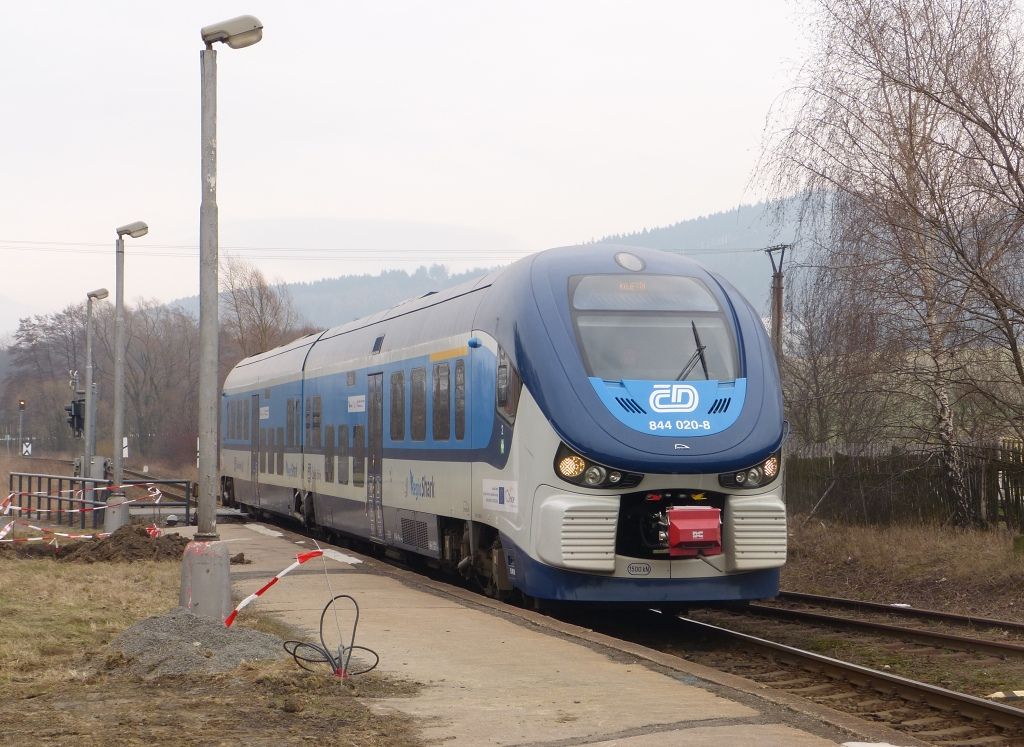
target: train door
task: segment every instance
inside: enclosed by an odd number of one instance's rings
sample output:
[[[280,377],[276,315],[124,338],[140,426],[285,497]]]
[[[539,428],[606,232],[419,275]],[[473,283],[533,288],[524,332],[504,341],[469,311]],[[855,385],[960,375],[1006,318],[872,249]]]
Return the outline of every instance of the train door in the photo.
[[[371,538],[384,541],[384,520],[382,502],[382,465],[383,443],[383,373],[368,374],[367,420],[368,426],[368,448],[367,491],[369,530]]]
[[[259,395],[254,393],[251,397],[250,426],[250,480],[252,484],[252,498],[255,505],[259,505],[259,464],[260,442],[260,414]]]

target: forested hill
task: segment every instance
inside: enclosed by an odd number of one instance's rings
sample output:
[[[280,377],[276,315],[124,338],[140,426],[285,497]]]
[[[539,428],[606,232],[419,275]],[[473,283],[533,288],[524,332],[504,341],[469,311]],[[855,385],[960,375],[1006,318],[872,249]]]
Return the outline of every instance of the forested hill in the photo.
[[[411,274],[403,270],[386,270],[377,275],[366,274],[334,277],[311,282],[284,283],[283,287],[287,290],[302,320],[318,328],[330,328],[388,308],[408,299],[452,286],[487,273],[487,268],[474,269],[466,272],[450,274],[443,265],[434,265],[429,268],[421,267]],[[198,297],[193,296],[170,303],[195,316],[199,315]]]
[[[767,313],[771,271],[770,261],[760,250],[772,244],[792,240],[792,230],[774,230],[764,204],[758,204],[681,222],[669,226],[604,237],[600,241],[655,248],[689,255],[732,283],[763,313]],[[285,284],[298,312],[313,326],[325,328],[341,324],[392,306],[407,299],[454,285],[487,272],[489,267],[451,274],[441,265],[420,268],[411,274],[401,270],[382,271],[378,276],[369,274],[335,277],[313,282]],[[174,303],[192,314],[198,314],[198,298],[192,297]]]
[[[450,275],[443,265],[434,265],[429,268],[421,267],[411,274],[403,270],[384,271],[377,275],[362,275],[344,276],[306,283],[294,283],[286,285],[296,308],[303,317],[316,327],[332,327],[390,307],[405,300],[448,287],[485,274],[489,270],[482,268]]]
[[[743,293],[757,309],[767,314],[771,272],[771,262],[760,250],[772,245],[792,241],[794,229],[790,225],[777,226],[773,224],[765,202],[754,205],[743,205],[727,211],[680,222],[668,226],[642,230],[634,233],[605,236],[600,241],[647,247],[685,254],[723,276]]]

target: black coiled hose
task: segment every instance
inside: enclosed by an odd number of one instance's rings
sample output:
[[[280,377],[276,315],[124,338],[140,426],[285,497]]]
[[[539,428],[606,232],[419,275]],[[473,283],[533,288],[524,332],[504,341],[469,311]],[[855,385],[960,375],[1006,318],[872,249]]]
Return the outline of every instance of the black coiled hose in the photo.
[[[345,679],[371,671],[379,665],[380,657],[376,652],[366,647],[354,645],[359,618],[359,605],[351,595],[340,594],[333,597],[323,608],[320,618],[319,630],[320,646],[312,643],[291,640],[283,642],[284,648],[305,671],[316,671],[309,664],[328,664],[334,676]],[[353,604],[355,615],[351,630],[350,645],[345,647],[343,640],[339,643],[336,654],[332,654],[324,639],[324,627],[326,615],[332,606],[340,599],[347,599]],[[363,651],[373,656],[374,660],[370,666],[356,671],[351,670],[350,665],[353,651]]]

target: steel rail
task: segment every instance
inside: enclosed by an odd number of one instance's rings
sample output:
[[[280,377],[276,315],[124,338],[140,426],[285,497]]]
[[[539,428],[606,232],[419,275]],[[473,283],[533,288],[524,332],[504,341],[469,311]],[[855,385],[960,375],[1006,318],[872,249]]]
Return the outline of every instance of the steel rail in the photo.
[[[1003,704],[858,665],[695,620],[680,616],[679,620],[685,624],[719,636],[733,639],[783,656],[801,665],[858,685],[866,685],[885,693],[895,693],[911,701],[922,702],[937,708],[1002,726],[1018,729],[1024,728],[1024,710]]]
[[[783,618],[799,621],[876,631],[932,645],[945,646],[951,645],[959,650],[978,651],[1003,656],[1007,654],[1024,655],[1024,644],[989,640],[939,632],[934,632],[884,623],[880,623],[814,612],[781,608],[755,603],[747,606],[745,610],[753,614],[766,617]]]
[[[966,625],[980,625],[1024,632],[1024,623],[1020,622],[951,613],[922,608],[897,606],[881,603],[837,597],[833,597],[795,592],[783,591],[778,594],[777,600],[865,609],[897,615],[954,622]]]

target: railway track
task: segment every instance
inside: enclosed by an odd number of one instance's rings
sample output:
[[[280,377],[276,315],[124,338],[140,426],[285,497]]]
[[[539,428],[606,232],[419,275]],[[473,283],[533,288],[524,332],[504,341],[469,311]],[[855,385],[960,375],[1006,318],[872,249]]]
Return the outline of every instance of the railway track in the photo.
[[[783,591],[776,597],[773,606],[787,605],[789,609],[805,609],[812,608],[831,609],[840,608],[859,612],[876,613],[902,618],[912,618],[920,620],[954,624],[983,629],[1000,629],[1020,634],[1024,639],[1024,623],[1020,622],[957,614],[934,610],[829,596]]]
[[[570,620],[610,636],[629,641],[753,681],[766,688],[778,690],[868,721],[881,723],[925,743],[946,747],[1024,747],[1024,711],[1009,703],[997,702],[879,667],[866,666],[843,655],[830,656],[807,650],[808,646],[782,641],[778,631],[789,625],[789,638],[810,642],[817,634],[802,624],[797,631],[789,621],[774,622],[752,615],[734,615],[734,620],[745,619],[752,631],[737,630],[735,625],[707,622],[708,611],[677,617],[653,612],[586,617],[584,613],[571,614]],[[922,652],[914,655],[946,661],[936,649],[927,657]]]
[[[752,679],[766,686],[787,691],[815,702],[890,726],[929,743],[946,747],[985,745],[1015,747],[1024,746],[1024,711],[1015,707],[808,651],[771,640],[689,618],[679,618],[685,632],[725,644],[703,652],[684,651],[679,653],[685,658]]]
[[[1024,711],[1011,702],[998,702],[982,697],[994,691],[1013,690],[1024,681],[1024,625],[1017,622],[822,596],[783,592],[777,600],[729,610],[700,610],[686,619],[689,625],[730,644],[725,649],[681,655],[873,720],[879,720],[929,742],[942,745],[1024,745]],[[750,648],[760,652],[758,657],[748,657]]]

